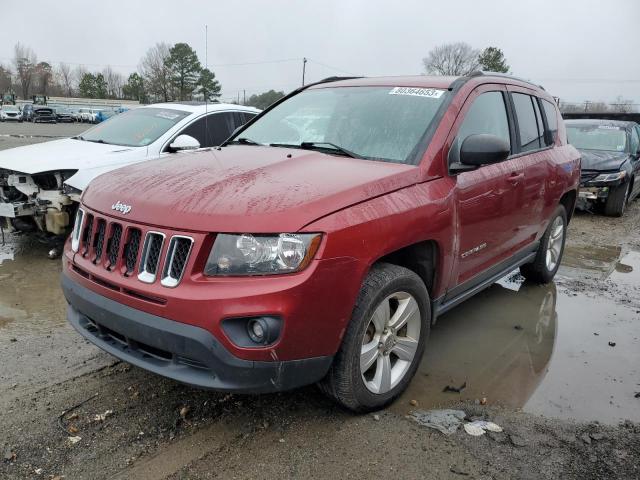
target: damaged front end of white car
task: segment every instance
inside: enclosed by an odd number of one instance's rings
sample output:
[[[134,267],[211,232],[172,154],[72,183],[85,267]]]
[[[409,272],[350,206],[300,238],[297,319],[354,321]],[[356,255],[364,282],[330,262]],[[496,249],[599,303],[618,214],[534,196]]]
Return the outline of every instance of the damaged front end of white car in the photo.
[[[35,173],[29,174],[0,168],[0,225],[5,231],[32,232],[40,232],[44,238],[64,236],[70,231],[81,192],[65,184],[66,180],[75,174],[77,170],[65,170]]]

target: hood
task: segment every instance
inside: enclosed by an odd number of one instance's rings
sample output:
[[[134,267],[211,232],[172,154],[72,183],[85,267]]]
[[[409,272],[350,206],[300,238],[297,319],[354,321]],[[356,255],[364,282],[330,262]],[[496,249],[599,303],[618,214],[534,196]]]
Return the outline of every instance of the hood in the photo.
[[[214,149],[170,156],[163,159],[140,163],[116,170],[95,179],[85,191],[82,200],[85,205],[104,214],[121,217],[128,221],[191,231],[269,233],[294,232],[318,218],[367,199],[417,183],[419,179],[419,168],[414,166],[364,160],[293,149],[252,146],[227,146],[218,151]],[[117,201],[132,207],[126,215],[114,212],[111,208]]]
[[[582,161],[581,165],[583,170],[589,170],[606,171],[619,170],[624,162],[628,159],[629,155],[625,152],[605,151],[596,150],[578,149],[582,157]]]
[[[140,158],[146,156],[147,147],[128,147],[116,145],[110,145],[71,139],[67,138],[19,147],[0,151],[0,168],[30,174],[50,171],[65,170],[81,170],[87,168],[96,168],[113,164],[115,169],[122,164],[132,161],[132,157]]]

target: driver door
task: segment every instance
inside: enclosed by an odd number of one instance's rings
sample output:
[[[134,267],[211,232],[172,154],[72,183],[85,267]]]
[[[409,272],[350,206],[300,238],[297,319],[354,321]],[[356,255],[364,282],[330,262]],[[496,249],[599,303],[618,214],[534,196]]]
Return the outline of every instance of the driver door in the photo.
[[[481,273],[509,258],[514,236],[514,229],[517,229],[518,208],[522,202],[524,170],[517,160],[509,158],[503,162],[481,166],[475,169],[457,174],[454,192],[458,234],[458,245],[454,250],[456,257],[454,263],[451,289],[447,294],[448,299],[453,297],[482,280]],[[449,153],[449,164],[459,161],[460,147],[466,137],[473,134],[491,134],[503,139],[514,147],[514,134],[509,112],[506,88],[502,85],[485,85],[475,90],[467,100],[452,130],[453,136]]]

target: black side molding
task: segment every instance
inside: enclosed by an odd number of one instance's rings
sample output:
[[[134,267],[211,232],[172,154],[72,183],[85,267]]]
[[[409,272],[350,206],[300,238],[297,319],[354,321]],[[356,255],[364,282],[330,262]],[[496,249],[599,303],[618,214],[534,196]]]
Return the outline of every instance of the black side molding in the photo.
[[[462,284],[455,287],[442,296],[437,299],[432,300],[433,324],[436,321],[438,316],[446,312],[481,291],[487,288],[513,270],[534,260],[539,246],[539,241],[536,241],[518,252],[511,257],[480,273],[471,279]]]

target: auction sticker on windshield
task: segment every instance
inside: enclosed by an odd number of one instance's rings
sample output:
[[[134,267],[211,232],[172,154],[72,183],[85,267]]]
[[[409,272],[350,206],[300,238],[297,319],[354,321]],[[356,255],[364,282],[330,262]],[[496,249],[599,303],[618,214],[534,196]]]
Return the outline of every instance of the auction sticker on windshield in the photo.
[[[395,95],[402,95],[417,96],[435,98],[440,98],[445,91],[444,90],[429,88],[405,87],[394,87],[388,94]]]

